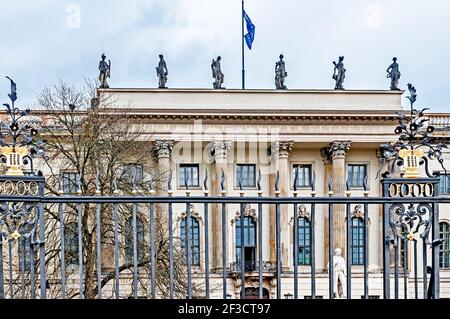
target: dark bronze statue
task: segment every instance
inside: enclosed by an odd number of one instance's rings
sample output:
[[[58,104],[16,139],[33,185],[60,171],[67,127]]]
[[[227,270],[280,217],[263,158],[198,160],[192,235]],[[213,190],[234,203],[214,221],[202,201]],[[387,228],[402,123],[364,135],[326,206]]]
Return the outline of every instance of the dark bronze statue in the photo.
[[[281,59],[277,62],[276,61],[275,70],[275,81],[276,89],[281,89],[286,90],[287,88],[284,84],[287,74],[285,66],[285,62],[283,60],[284,56],[282,54],[278,57]]]
[[[102,53],[101,60],[99,63],[99,67],[100,75],[99,73],[100,88],[109,88],[109,86],[107,82],[107,79],[110,78],[111,70],[111,62],[109,59],[107,64],[106,60],[105,62],[106,56],[107,55],[103,54]]]
[[[168,71],[166,63],[162,54],[159,55],[160,60],[157,67],[156,68],[156,72],[159,79],[159,88],[166,88],[166,84],[168,79]]]
[[[220,64],[221,58],[219,55],[215,61],[213,58],[211,66],[212,72],[212,77],[214,78],[213,87],[215,89],[223,89],[222,85],[224,81],[224,75],[221,70],[221,66]]]
[[[336,82],[335,87],[336,91],[337,89],[342,90],[344,89],[343,84],[345,77],[346,69],[344,68],[343,59],[344,61],[344,56],[340,56],[338,62],[333,61],[334,67],[334,72],[332,77]]]
[[[395,56],[393,59],[393,63],[388,67],[387,72],[387,78],[390,78],[391,80],[391,85],[390,89],[393,90],[400,90],[398,86],[398,83],[401,76],[401,74],[399,70],[399,64],[397,63],[397,59]]]

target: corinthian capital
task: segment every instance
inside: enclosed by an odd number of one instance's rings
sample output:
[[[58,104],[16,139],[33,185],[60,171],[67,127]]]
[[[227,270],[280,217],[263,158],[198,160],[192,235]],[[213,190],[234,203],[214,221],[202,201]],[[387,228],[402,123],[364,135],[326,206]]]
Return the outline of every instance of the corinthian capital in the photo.
[[[211,152],[216,162],[222,160],[226,160],[227,157],[231,148],[231,141],[223,140],[214,140],[213,143]]]
[[[271,154],[274,159],[280,159],[282,158],[287,159],[293,147],[293,141],[281,141],[277,142],[274,142],[271,146]]]
[[[153,143],[152,147],[152,151],[154,159],[157,160],[160,158],[170,158],[173,147],[173,141],[171,140],[155,140]]]
[[[341,157],[345,158],[346,156],[347,151],[350,149],[351,142],[349,141],[333,141],[330,146],[330,150],[331,156],[333,159],[336,158]]]
[[[351,142],[349,141],[333,141],[330,145],[329,147],[323,148],[322,147],[321,152],[322,158],[325,164],[327,164],[330,160],[340,158],[345,158],[347,152],[350,148]]]

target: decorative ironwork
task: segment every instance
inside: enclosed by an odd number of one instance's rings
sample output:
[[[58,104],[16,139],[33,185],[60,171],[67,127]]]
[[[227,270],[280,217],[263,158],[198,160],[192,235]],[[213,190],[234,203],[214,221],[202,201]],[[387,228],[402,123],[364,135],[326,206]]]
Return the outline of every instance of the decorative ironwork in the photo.
[[[393,236],[392,240],[395,246],[399,239],[404,239],[405,235],[409,241],[413,241],[418,234],[427,245],[431,245],[429,238],[432,222],[432,214],[433,210],[430,204],[425,203],[421,203],[417,205],[411,204],[407,205],[401,204],[395,204],[390,207],[390,219],[389,221]],[[422,226],[425,228],[420,232]]]
[[[4,239],[5,238],[16,240],[23,236],[27,237],[34,232],[39,217],[37,213],[36,205],[28,203],[2,203],[0,206],[0,233]]]
[[[256,261],[245,261],[244,264],[245,272],[258,272],[259,270],[259,263]],[[272,261],[262,261],[261,273],[262,272],[276,272],[276,263]],[[228,268],[228,272],[233,273],[240,273],[241,271],[241,263],[239,262],[233,262],[231,263],[230,263]]]
[[[20,110],[14,105],[17,98],[17,87],[15,82],[11,78],[7,77],[11,84],[11,93],[8,95],[12,104],[6,103],[2,104],[6,107],[6,112],[9,117],[8,123],[0,122],[0,156],[2,161],[7,167],[6,175],[10,175],[19,176],[24,175],[22,166],[30,164],[31,173],[34,173],[33,160],[36,155],[44,156],[44,141],[36,138],[38,135],[38,130],[30,125],[26,124],[21,126],[20,120],[30,114],[31,109]]]
[[[428,160],[437,160],[440,164],[443,170],[446,172],[443,162],[442,150],[447,148],[447,145],[443,143],[437,143],[435,138],[431,135],[434,131],[434,127],[428,123],[429,119],[425,117],[425,111],[430,108],[414,109],[414,104],[417,98],[417,94],[416,90],[412,84],[408,84],[410,96],[406,97],[410,100],[410,114],[398,113],[398,118],[399,124],[394,131],[399,137],[397,142],[393,143],[385,143],[380,146],[381,160],[382,164],[388,159],[392,160],[392,164],[390,170],[384,173],[382,177],[391,177],[393,173],[395,165],[402,166],[405,168],[404,178],[416,178],[421,177],[417,167],[425,164],[425,171],[428,177],[433,177],[428,168]]]

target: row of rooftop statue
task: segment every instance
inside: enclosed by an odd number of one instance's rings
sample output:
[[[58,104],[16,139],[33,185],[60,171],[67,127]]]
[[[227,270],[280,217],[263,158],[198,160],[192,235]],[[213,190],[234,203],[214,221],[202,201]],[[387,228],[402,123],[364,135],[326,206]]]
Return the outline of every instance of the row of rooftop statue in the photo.
[[[288,74],[285,66],[284,57],[281,53],[278,60],[275,64],[275,89],[286,90],[285,80]],[[346,70],[344,66],[344,56],[340,56],[337,62],[333,60],[334,69],[332,79],[335,80],[335,90],[344,90],[343,84],[345,79]],[[213,89],[223,89],[224,75],[221,69],[221,57],[219,56],[215,60],[213,59],[211,64],[212,76],[214,80],[213,85]],[[99,73],[100,88],[109,88],[107,80],[110,76],[111,72],[111,61],[106,62],[106,55],[103,54],[99,63],[100,75]],[[391,82],[390,90],[399,90],[398,84],[401,74],[399,70],[399,65],[395,56],[393,62],[387,69],[387,78],[390,78]],[[165,61],[163,55],[159,55],[160,60],[155,70],[159,80],[159,88],[167,88],[166,84],[168,79],[168,69]]]

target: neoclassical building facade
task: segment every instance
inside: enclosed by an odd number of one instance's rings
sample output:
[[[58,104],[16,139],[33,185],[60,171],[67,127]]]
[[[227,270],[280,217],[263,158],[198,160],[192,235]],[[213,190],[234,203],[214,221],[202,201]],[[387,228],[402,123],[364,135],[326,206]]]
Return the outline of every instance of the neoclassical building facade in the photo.
[[[402,102],[403,91],[388,90],[263,90],[153,89],[110,88],[97,90],[98,99],[112,101],[108,107],[135,119],[140,132],[139,138],[152,149],[149,157],[137,163],[131,153],[123,168],[126,173],[133,171],[137,179],[148,179],[148,175],[158,176],[155,187],[156,195],[169,196],[328,197],[376,197],[382,195],[381,174],[387,167],[380,148],[380,144],[397,141],[398,136],[393,132],[398,124],[397,113],[405,111]],[[359,298],[363,295],[364,261],[368,256],[369,298],[383,297],[383,268],[382,205],[369,205],[365,211],[360,203],[352,205],[348,217],[345,205],[334,205],[332,226],[329,222],[328,205],[318,203],[312,211],[311,204],[298,202],[296,206],[279,205],[279,233],[277,233],[276,206],[263,204],[261,215],[256,204],[227,204],[223,215],[223,204],[209,204],[209,224],[206,224],[204,204],[198,203],[189,204],[191,223],[189,230],[193,279],[201,281],[204,276],[206,254],[211,282],[211,297],[222,298],[221,282],[224,262],[227,269],[226,290],[230,298],[239,298],[243,287],[248,297],[257,296],[259,281],[256,265],[262,259],[264,297],[275,298],[279,288],[285,297],[293,296],[294,268],[297,263],[299,298],[311,298],[311,280],[313,263],[316,281],[316,297],[328,298],[330,228],[333,232],[333,249],[341,248],[343,258],[351,257],[352,297]],[[440,232],[443,242],[440,249],[440,268],[441,297],[450,297],[450,205],[443,203],[440,207]],[[435,135],[448,142],[450,138],[450,113],[430,113],[426,115],[435,129]],[[172,230],[177,238],[186,238],[186,204],[174,203]],[[418,279],[422,281],[422,269],[414,269],[414,261],[401,258],[408,247],[401,247],[398,258],[408,273],[407,282],[413,284],[417,270]],[[63,193],[76,193],[76,171],[59,171],[64,181],[62,187]],[[441,196],[450,196],[450,177],[442,174],[439,179]],[[278,252],[281,260],[281,287],[278,287],[274,269]],[[346,225],[351,216],[351,253],[347,256]],[[132,238],[125,238],[125,258],[133,259]],[[167,216],[167,205],[158,205],[158,216]],[[102,259],[104,265],[111,263],[113,254],[106,252]],[[447,149],[443,154],[445,166],[450,167],[450,153]],[[244,285],[240,276],[242,261],[245,265],[246,276]],[[35,109],[34,116],[45,118],[48,113]],[[431,169],[443,172],[438,163],[433,163]],[[173,244],[184,246],[185,242],[181,239]],[[75,226],[74,233],[66,238],[77,238]],[[423,285],[419,285],[419,294],[423,295]],[[77,244],[73,250],[75,265]],[[294,208],[299,219],[294,222]],[[411,295],[414,285],[407,285]],[[208,240],[208,254],[204,251]],[[369,224],[365,228],[365,216]],[[364,241],[367,234],[368,246]]]
[[[332,188],[334,196],[381,196],[380,172],[384,163],[379,148],[381,144],[398,140],[393,131],[398,124],[396,113],[405,111],[402,105],[402,91],[360,90],[290,90],[286,91],[262,90],[150,89],[99,89],[99,97],[112,96],[114,109],[129,108],[128,113],[140,119],[144,135],[153,142],[153,162],[161,176],[170,172],[173,182],[173,189],[167,190],[166,181],[161,181],[157,193],[161,195],[185,195],[187,183],[190,196],[203,196],[206,188],[211,196],[327,196]],[[262,221],[258,219],[257,205],[247,204],[243,212],[238,205],[228,205],[224,227],[220,203],[210,207],[209,249],[211,276],[219,281],[224,257],[229,271],[227,287],[231,298],[239,298],[242,285],[239,274],[242,255],[245,259],[247,273],[245,287],[250,295],[258,286],[258,275],[255,265],[261,250],[265,267],[263,284],[265,296],[275,298],[276,282],[272,271],[276,257],[275,206],[263,207]],[[352,205],[352,253],[353,299],[362,296],[362,267],[365,254],[369,254],[369,295],[374,298],[382,296],[382,210],[380,206],[370,205],[368,212],[363,212],[360,205]],[[317,296],[326,298],[328,289],[329,223],[326,205],[318,205],[315,209],[314,238],[311,237],[310,205],[300,204],[297,209],[299,218],[297,234],[300,298],[310,298],[311,244],[315,245],[314,261],[317,280]],[[282,293],[288,297],[292,292],[294,259],[293,243],[294,237],[293,209],[287,205],[280,205],[280,233],[282,269]],[[202,204],[192,204],[191,209],[192,218],[192,239],[194,272],[200,277],[204,269],[204,210]],[[450,207],[442,204],[440,230],[444,241],[441,254],[441,296],[450,296],[449,234]],[[342,249],[342,255],[346,257],[346,213],[344,204],[334,207],[334,247]],[[436,129],[435,133],[445,139],[450,138],[450,114],[431,114],[427,115]],[[186,227],[183,217],[186,210],[184,205],[174,205],[174,213],[178,219],[175,229],[183,235]],[[450,182],[448,176],[441,176],[440,192],[445,196],[450,194]],[[368,247],[364,246],[364,213],[368,214]],[[222,246],[222,228],[226,231],[227,244],[225,253]],[[412,260],[408,264],[409,280],[413,281]],[[444,154],[446,164],[450,166],[450,152]],[[262,233],[258,233],[258,223],[262,223]],[[442,170],[438,164],[431,169]],[[257,245],[262,235],[262,246]],[[294,195],[294,179],[297,185]]]

